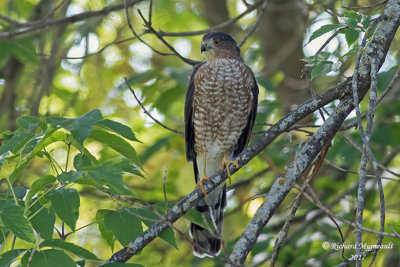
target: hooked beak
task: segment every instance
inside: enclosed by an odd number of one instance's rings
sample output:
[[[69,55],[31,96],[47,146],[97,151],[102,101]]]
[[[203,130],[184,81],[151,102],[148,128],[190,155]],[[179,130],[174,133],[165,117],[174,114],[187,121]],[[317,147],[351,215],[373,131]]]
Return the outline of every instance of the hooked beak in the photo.
[[[204,42],[201,46],[201,52],[203,52],[207,51],[207,47],[205,43]]]

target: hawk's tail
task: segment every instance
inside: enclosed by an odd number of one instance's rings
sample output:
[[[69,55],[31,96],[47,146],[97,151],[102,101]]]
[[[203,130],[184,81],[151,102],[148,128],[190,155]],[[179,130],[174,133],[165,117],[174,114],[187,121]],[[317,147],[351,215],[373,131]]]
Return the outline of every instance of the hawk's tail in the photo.
[[[195,208],[198,211],[202,213],[206,225],[210,226],[207,229],[193,223],[190,224],[190,235],[193,241],[196,245],[193,249],[194,256],[195,255],[202,258],[206,256],[211,256],[206,252],[210,252],[211,254],[218,255],[221,249],[221,242],[223,219],[223,212],[226,205],[226,188],[225,184],[216,188],[213,192],[209,193],[209,196],[199,201]]]

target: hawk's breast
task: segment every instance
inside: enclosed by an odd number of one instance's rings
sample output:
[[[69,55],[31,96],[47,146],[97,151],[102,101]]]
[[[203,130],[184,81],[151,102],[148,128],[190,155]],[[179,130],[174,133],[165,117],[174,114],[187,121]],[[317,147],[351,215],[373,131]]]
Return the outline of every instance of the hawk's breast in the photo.
[[[195,138],[195,143],[194,148],[197,153],[213,151],[217,149],[220,153],[231,153],[234,147],[246,126],[251,106],[252,97],[251,88],[255,85],[251,72],[241,60],[231,59],[217,59],[211,62],[208,62],[202,65],[197,72],[194,78],[193,118]]]

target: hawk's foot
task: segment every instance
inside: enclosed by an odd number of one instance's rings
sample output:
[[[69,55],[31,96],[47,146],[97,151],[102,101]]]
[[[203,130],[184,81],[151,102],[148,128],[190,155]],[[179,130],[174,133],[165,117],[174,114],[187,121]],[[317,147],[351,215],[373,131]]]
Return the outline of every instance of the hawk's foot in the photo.
[[[231,183],[231,176],[229,168],[229,167],[232,163],[237,169],[239,166],[239,164],[235,161],[231,160],[227,160],[226,156],[225,154],[221,164],[221,170],[222,170],[226,169],[230,185]]]
[[[207,175],[203,173],[202,177],[196,185],[196,187],[200,187],[200,188],[202,192],[205,196],[206,197],[208,197],[208,195],[205,189],[204,190],[203,182],[206,181],[211,182],[210,178],[206,176]]]

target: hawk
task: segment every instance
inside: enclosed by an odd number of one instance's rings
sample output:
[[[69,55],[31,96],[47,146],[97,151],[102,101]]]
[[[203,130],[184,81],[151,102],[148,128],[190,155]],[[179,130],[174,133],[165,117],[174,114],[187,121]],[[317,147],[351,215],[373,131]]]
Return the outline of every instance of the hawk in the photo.
[[[221,242],[223,214],[226,204],[226,187],[225,182],[207,195],[202,183],[220,170],[226,169],[230,181],[229,165],[233,164],[238,167],[237,163],[231,160],[243,151],[248,143],[256,115],[258,94],[258,87],[253,73],[250,68],[246,66],[240,55],[240,49],[233,37],[223,32],[213,32],[204,35],[202,39],[201,50],[204,54],[206,60],[195,67],[190,78],[186,96],[184,113],[185,123],[185,133],[186,155],[188,161],[193,161],[195,181],[206,197],[199,201],[194,208],[200,212],[213,223],[215,230],[206,229],[196,224],[191,223],[189,232],[195,245],[193,251],[194,255],[201,257],[220,254]]]

